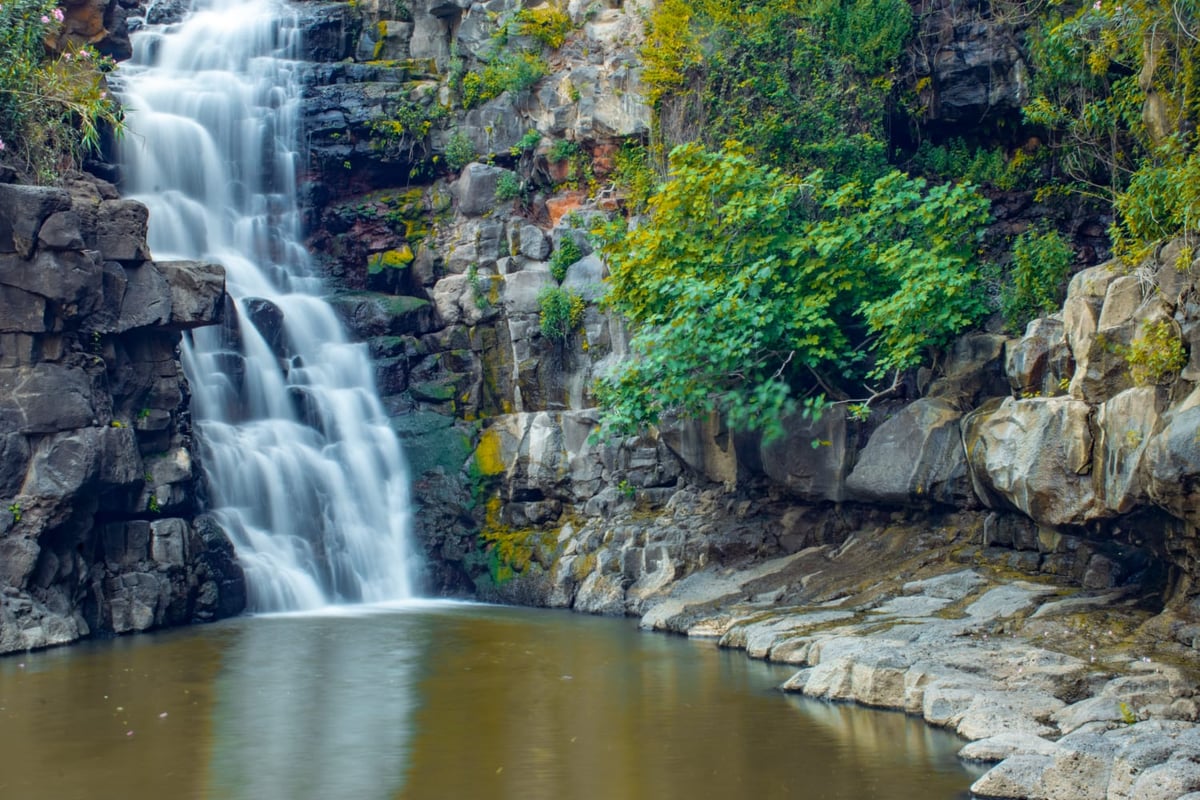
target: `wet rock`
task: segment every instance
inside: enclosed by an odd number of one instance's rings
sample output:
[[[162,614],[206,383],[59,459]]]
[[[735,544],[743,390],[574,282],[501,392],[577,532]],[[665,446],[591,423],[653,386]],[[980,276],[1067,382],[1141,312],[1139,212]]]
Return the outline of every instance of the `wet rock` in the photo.
[[[266,299],[250,297],[242,301],[246,319],[265,341],[268,347],[279,358],[286,357],[288,348],[283,312],[277,305]]]
[[[225,296],[225,269],[220,265],[211,263],[190,261],[169,261],[155,264],[166,280],[169,287],[171,302],[171,315],[166,327],[175,330],[185,330],[221,322]]]

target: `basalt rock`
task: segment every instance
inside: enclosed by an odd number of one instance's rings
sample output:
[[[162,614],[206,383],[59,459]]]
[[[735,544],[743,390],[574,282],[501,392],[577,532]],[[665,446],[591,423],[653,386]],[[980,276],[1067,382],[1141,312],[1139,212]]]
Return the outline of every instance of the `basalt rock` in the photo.
[[[90,634],[134,631],[237,613],[244,604],[242,580],[224,536],[210,524],[200,533],[193,523],[197,510],[186,387],[178,357],[180,330],[219,322],[224,295],[224,271],[217,265],[150,262],[146,242],[146,210],[140,204],[118,200],[112,186],[71,175],[67,190],[19,186],[0,186],[0,319],[6,320],[0,340],[0,585],[0,652],[59,644]]]

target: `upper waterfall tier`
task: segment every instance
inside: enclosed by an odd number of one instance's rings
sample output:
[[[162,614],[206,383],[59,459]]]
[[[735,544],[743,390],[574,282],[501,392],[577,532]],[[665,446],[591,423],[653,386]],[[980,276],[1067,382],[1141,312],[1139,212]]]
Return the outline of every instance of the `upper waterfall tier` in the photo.
[[[150,246],[157,257],[207,258],[225,265],[232,307],[223,328],[198,331],[184,346],[184,363],[193,392],[193,406],[210,506],[231,535],[247,574],[251,611],[303,609],[339,602],[396,600],[412,595],[412,565],[407,543],[410,515],[407,471],[403,455],[378,397],[366,348],[350,341],[321,292],[301,239],[296,193],[299,29],[288,7],[265,0],[199,2],[182,23],[147,27],[134,36],[134,58],[119,69],[118,86],[126,110],[128,131],[120,145],[124,192],[150,207]]]

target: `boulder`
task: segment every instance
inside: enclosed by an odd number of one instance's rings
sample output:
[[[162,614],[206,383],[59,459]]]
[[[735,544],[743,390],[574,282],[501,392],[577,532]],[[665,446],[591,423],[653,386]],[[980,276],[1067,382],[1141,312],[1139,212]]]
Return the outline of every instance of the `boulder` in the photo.
[[[264,340],[271,351],[276,357],[282,358],[287,355],[288,344],[285,326],[284,313],[277,305],[266,299],[252,297],[243,299],[244,321],[252,326]],[[240,319],[238,324],[243,324]]]
[[[133,200],[106,200],[101,203],[95,214],[95,225],[88,242],[90,247],[103,253],[106,259],[122,262],[140,262],[152,258],[146,240],[148,216],[149,212],[145,205]]]
[[[458,211],[466,217],[479,217],[499,204],[495,196],[498,179],[507,171],[497,166],[472,163],[465,166],[458,180],[451,185],[450,190],[457,203]]]
[[[517,246],[520,254],[535,261],[545,260],[550,255],[550,243],[546,236],[541,229],[533,225],[521,225]]]
[[[1171,416],[1165,428],[1148,440],[1142,461],[1146,491],[1155,504],[1175,516],[1193,523],[1200,522],[1200,435],[1200,406],[1194,406]]]
[[[30,260],[25,260],[14,254],[0,256],[0,288],[6,286],[21,290],[25,295],[8,295],[7,301],[17,305],[18,316],[33,323],[27,332],[36,333],[61,330],[65,327],[78,327],[83,320],[101,305],[102,288],[104,283],[102,263],[95,252],[70,251],[58,252],[40,251]],[[24,303],[28,309],[31,303],[43,311],[43,320],[33,322],[28,313],[22,314],[19,306]],[[28,295],[35,295],[43,299],[44,303],[29,300]]]
[[[116,332],[120,333],[139,328],[164,325],[171,317],[172,309],[171,290],[165,277],[153,262],[145,262],[137,266],[124,270],[127,280],[119,314],[116,323]]]
[[[1092,484],[1092,434],[1089,424],[1091,409],[1086,403],[1067,398],[1043,398],[1023,400],[1008,398],[998,405],[986,405],[963,419],[963,435],[972,482],[979,496],[989,508],[1015,508],[1045,526],[1080,525],[1105,515]]]
[[[64,190],[44,187],[10,184],[0,184],[0,254],[14,253],[21,258],[27,258],[33,253],[42,224],[54,213],[70,210],[70,196]]]
[[[165,278],[169,288],[171,303],[171,315],[167,326],[175,331],[216,324],[221,322],[225,296],[225,271],[223,266],[211,263],[191,261],[157,262],[156,266]]]
[[[1021,338],[1008,341],[1005,350],[1005,371],[1012,389],[1019,395],[1032,395],[1053,396],[1064,392],[1061,382],[1065,379],[1069,380],[1074,368],[1070,349],[1067,345],[1065,326],[1061,319],[1049,318],[1037,318],[1030,322]]]
[[[0,499],[14,496],[19,490],[24,478],[30,455],[30,451],[27,438],[21,433],[6,431],[0,434]]]
[[[945,401],[934,399],[923,399],[910,404],[888,419],[872,434],[846,481],[847,495],[853,499],[884,504],[900,504],[929,501],[962,505],[974,499],[969,480],[960,429],[961,412]]]
[[[846,436],[845,414],[831,410],[817,419],[813,419],[796,412],[784,420],[784,434],[778,438],[760,445],[758,453],[763,473],[798,498],[811,502],[831,501],[840,503],[845,497],[845,478],[855,454]]]
[[[1162,426],[1160,414],[1161,394],[1156,387],[1145,386],[1128,389],[1097,406],[1095,421],[1096,442],[1095,447],[1095,485],[1106,508],[1117,513],[1128,513],[1146,501],[1146,495],[1143,456],[1152,438]]]

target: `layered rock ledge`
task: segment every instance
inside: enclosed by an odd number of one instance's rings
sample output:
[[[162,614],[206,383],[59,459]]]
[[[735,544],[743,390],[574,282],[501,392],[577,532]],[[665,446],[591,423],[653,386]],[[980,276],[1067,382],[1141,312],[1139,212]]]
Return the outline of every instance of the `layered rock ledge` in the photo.
[[[218,265],[193,262],[154,262],[146,244],[147,209],[137,202],[120,199],[112,185],[77,174],[61,188],[0,184],[0,653],[65,643],[87,635],[127,632],[230,616],[245,607],[242,574],[224,532],[198,512],[196,454],[191,436],[187,386],[179,360],[179,343],[186,330],[219,322],[224,306],[224,270]]]

